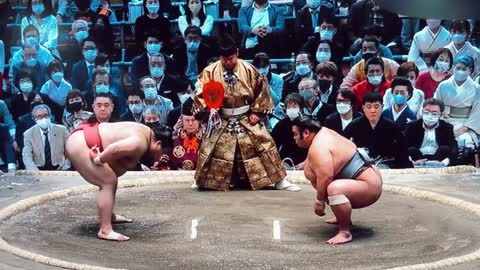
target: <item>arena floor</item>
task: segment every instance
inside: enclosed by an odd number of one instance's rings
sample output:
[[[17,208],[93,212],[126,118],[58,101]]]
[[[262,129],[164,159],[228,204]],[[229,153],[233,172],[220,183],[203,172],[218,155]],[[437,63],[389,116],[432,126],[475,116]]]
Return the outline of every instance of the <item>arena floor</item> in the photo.
[[[441,200],[455,198],[480,204],[480,177],[475,174],[400,174],[383,176],[387,186],[402,186],[435,192],[441,198],[436,201],[398,193],[387,188],[379,201],[371,207],[353,211],[353,243],[331,247],[324,242],[335,234],[336,226],[322,222],[333,215],[329,209],[325,218],[318,217],[313,212],[314,189],[307,185],[302,185],[303,190],[298,193],[272,190],[217,192],[192,190],[189,183],[167,184],[133,187],[136,181],[141,181],[146,177],[132,174],[121,179],[130,187],[120,189],[117,195],[116,213],[136,219],[131,224],[115,225],[116,230],[131,237],[130,241],[122,243],[103,241],[94,238],[98,229],[93,193],[89,192],[48,201],[11,217],[0,223],[0,235],[8,244],[28,253],[34,253],[84,267],[95,266],[128,269],[388,269],[413,265],[430,265],[431,268],[408,268],[413,269],[479,269],[480,261],[471,259],[464,263],[451,263],[457,258],[480,251],[480,217],[451,205],[447,205]],[[38,176],[39,181],[33,181],[27,176],[12,177],[6,189],[6,181],[0,181],[0,206],[4,207],[20,200],[33,196],[85,184],[79,176]],[[0,269],[57,269],[6,253],[0,252]],[[449,260],[451,267],[441,263]]]

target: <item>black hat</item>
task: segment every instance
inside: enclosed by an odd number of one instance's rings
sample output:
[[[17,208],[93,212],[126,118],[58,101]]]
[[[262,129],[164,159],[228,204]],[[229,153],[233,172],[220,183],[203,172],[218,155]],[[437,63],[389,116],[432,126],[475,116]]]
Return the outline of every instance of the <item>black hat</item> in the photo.
[[[191,116],[193,115],[192,108],[193,104],[193,100],[190,96],[181,106],[181,113],[182,115]]]

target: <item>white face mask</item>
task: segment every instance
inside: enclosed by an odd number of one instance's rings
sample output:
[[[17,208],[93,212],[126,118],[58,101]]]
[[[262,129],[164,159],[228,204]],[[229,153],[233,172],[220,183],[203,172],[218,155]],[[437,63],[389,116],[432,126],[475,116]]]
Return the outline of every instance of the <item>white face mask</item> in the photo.
[[[352,108],[350,104],[341,103],[337,103],[336,106],[336,108],[339,114],[343,114],[341,115],[348,113],[351,109]]]
[[[143,104],[141,103],[137,104],[130,104],[129,107],[130,111],[135,114],[141,114],[143,111]]]
[[[430,127],[436,125],[439,121],[439,116],[437,116],[427,112],[424,112],[422,118],[425,125]]]
[[[187,93],[188,94],[178,94],[178,97],[182,105],[189,97],[190,99],[191,95]]]
[[[426,22],[427,24],[431,29],[434,28],[438,27],[441,23],[441,20],[437,19],[427,19]]]
[[[369,75],[368,78],[369,83],[372,85],[376,86],[381,84],[382,80],[382,75]]]
[[[466,41],[466,34],[464,33],[460,33],[458,34],[453,34],[452,36],[452,40],[454,44],[460,44]]]
[[[293,121],[293,120],[299,116],[300,116],[300,110],[297,106],[297,108],[287,108],[286,111],[287,116]]]
[[[37,120],[36,121],[36,122],[41,129],[47,129],[49,127],[50,123],[51,123],[50,118],[46,117],[48,118],[44,118]]]

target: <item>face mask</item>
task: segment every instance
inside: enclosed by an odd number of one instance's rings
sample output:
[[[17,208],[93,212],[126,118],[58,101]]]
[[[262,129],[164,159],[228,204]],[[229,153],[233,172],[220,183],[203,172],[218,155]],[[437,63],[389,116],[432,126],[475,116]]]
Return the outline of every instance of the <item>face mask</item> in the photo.
[[[103,67],[103,69],[106,73],[110,73],[110,69],[111,71],[110,67]]]
[[[434,68],[440,72],[445,73],[450,69],[450,67],[449,63],[448,63],[444,61],[437,60],[435,63],[435,64]]]
[[[190,50],[194,51],[198,50],[200,43],[201,42],[195,41],[189,41],[191,42],[187,42],[187,49]]]
[[[56,72],[52,74],[52,80],[58,83],[60,83],[63,79],[64,75],[63,72]]]
[[[156,78],[161,77],[164,75],[164,69],[161,67],[152,67],[150,70],[151,75]]]
[[[289,119],[293,121],[296,118],[300,116],[300,109],[298,108],[287,108],[286,110],[286,114],[289,118]]]
[[[324,79],[319,79],[317,82],[320,90],[323,92],[329,91],[328,90],[331,86],[331,81]]]
[[[156,88],[150,87],[152,88],[146,88],[145,91],[144,89],[145,99],[150,100],[154,100],[157,96],[158,95],[157,90]]]
[[[303,76],[310,72],[311,70],[310,71],[310,66],[306,64],[300,64],[296,66],[296,71],[299,75]]]
[[[89,32],[81,30],[83,31],[79,31],[74,34],[75,38],[78,42],[80,42],[87,38],[88,37],[88,33]]]
[[[33,5],[32,7],[32,11],[34,14],[38,15],[42,14],[45,10],[44,4],[36,4],[38,5]]]
[[[189,94],[179,94],[178,97],[181,103],[183,104],[186,100],[190,98],[192,96]]]
[[[152,54],[159,53],[161,49],[161,45],[159,44],[147,44],[147,50],[148,54]]]
[[[143,104],[139,103],[140,104],[130,104],[129,107],[130,111],[134,114],[138,114],[137,115],[142,113],[143,111]]]
[[[266,68],[259,68],[257,69],[259,73],[263,76],[266,76],[269,72],[269,67],[264,67]]]
[[[454,44],[460,44],[464,42],[465,42],[466,38],[466,34],[455,34],[453,35],[452,36],[452,40]]]
[[[88,50],[84,52],[84,56],[86,61],[90,62],[94,62],[95,59],[97,55],[97,51],[95,50]]]
[[[441,20],[435,19],[427,19],[426,22],[428,26],[432,29],[437,27],[441,24]]]
[[[75,112],[77,112],[81,110],[83,106],[83,102],[82,101],[78,101],[76,102],[70,103],[70,108]]]
[[[146,5],[147,7],[147,9],[150,13],[155,14],[159,11],[160,5],[158,4],[152,4],[150,5]]]
[[[422,117],[423,121],[426,126],[432,126],[436,125],[439,121],[439,116],[436,116],[426,112],[424,112]]]
[[[336,103],[336,108],[339,114],[343,114],[342,115],[347,113],[351,110],[351,106],[350,104],[340,103]]]
[[[461,70],[454,70],[454,79],[457,81],[463,81],[467,79],[469,75],[469,72]]]
[[[198,14],[200,10],[202,7],[203,6],[199,3],[197,4],[190,5],[192,6],[190,8],[193,13]]]
[[[306,3],[308,7],[312,9],[316,9],[319,5],[320,7],[321,0],[307,0]]]
[[[37,120],[36,121],[36,122],[41,129],[47,129],[49,126],[51,122],[49,117],[45,118]]]
[[[370,75],[369,77],[368,75],[368,82],[372,85],[376,86],[380,84],[382,81],[382,77],[384,76],[378,75],[379,76],[374,75]]]
[[[332,40],[334,35],[333,31],[329,30],[321,30],[320,33],[321,40]]]
[[[304,98],[305,102],[310,102],[314,97],[315,99],[315,94],[311,91],[307,90],[305,90],[300,93],[303,98]]]
[[[403,95],[397,94],[398,95],[394,95],[394,103],[397,105],[404,105],[406,103],[407,99],[407,97]]]
[[[38,38],[36,37],[29,37],[25,40],[26,44],[28,44],[34,46],[38,45]]]
[[[32,67],[36,66],[38,62],[36,58],[31,58],[26,61],[27,66]]]
[[[24,83],[20,83],[19,86],[21,91],[26,94],[30,94],[32,91],[33,87],[33,83],[31,82],[22,82]]]
[[[330,60],[331,56],[331,53],[329,52],[317,51],[316,56],[317,61],[320,63],[322,63]]]
[[[145,125],[152,129],[155,127],[160,125],[160,121],[156,121],[158,122],[153,122],[145,123]]]
[[[255,0],[255,3],[258,5],[263,5],[268,2],[267,1],[267,0]]]
[[[109,85],[100,84],[95,86],[96,93],[108,93],[109,91]]]
[[[362,53],[362,59],[366,60],[364,61],[366,62],[377,54],[377,51],[369,51]]]

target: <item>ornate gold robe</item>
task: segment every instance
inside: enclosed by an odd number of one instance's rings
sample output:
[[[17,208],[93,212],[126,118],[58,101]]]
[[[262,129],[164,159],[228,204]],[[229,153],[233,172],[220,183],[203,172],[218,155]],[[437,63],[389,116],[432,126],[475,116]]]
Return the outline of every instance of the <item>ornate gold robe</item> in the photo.
[[[224,69],[219,60],[205,68],[199,76],[193,109],[203,111],[206,106],[202,96],[202,88],[205,83],[211,80],[217,81],[223,84],[225,91],[225,97],[222,107],[219,111],[222,121],[221,127],[213,130],[209,137],[205,137],[199,151],[197,167],[195,177],[198,187],[225,191],[229,191],[232,175],[238,175],[240,180],[248,179],[253,190],[257,190],[280,181],[285,177],[286,173],[281,164],[281,159],[275,144],[262,121],[253,126],[249,124],[248,116],[250,112],[262,114],[272,111],[274,106],[268,90],[268,86],[253,66],[245,61],[238,59],[234,72],[239,80],[231,87],[224,80]],[[251,107],[248,112],[235,116],[228,115],[223,109],[237,109],[244,106]],[[234,174],[234,164],[237,170]]]

